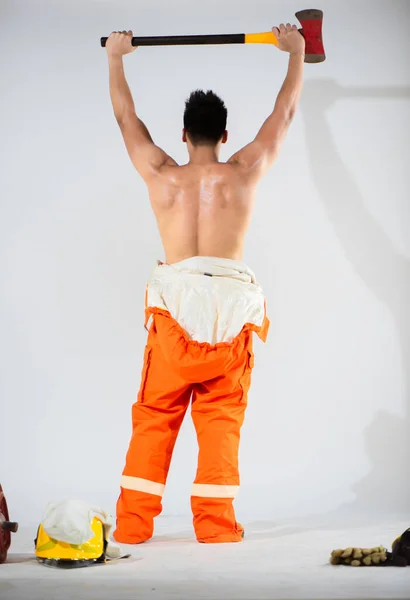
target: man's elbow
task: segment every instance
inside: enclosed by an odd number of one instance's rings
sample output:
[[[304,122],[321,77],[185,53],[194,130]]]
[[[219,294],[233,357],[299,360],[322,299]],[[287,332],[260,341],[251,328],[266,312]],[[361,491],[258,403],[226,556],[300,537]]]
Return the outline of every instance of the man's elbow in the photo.
[[[279,117],[278,120],[283,123],[283,125],[286,129],[290,125],[294,118],[297,110],[297,105],[292,103],[288,103],[284,104],[275,106],[274,113]]]
[[[114,115],[116,120],[118,124],[121,129],[127,125],[131,120],[135,120],[137,118],[135,112],[135,111],[126,110],[120,109],[114,109]]]
[[[120,128],[124,120],[124,111],[121,109],[114,106],[113,109],[113,113],[116,121]]]
[[[296,105],[291,105],[284,108],[283,113],[282,120],[283,118],[284,128],[286,129],[289,127],[293,120],[295,116],[297,108]]]
[[[289,108],[287,116],[287,125],[289,126],[292,122],[294,119],[297,109],[296,105]]]

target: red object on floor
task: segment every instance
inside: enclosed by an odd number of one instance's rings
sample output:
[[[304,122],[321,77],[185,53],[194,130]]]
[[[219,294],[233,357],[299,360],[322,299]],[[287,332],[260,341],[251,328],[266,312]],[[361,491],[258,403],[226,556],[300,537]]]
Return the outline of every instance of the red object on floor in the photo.
[[[1,484],[0,486],[0,563],[4,563],[7,558],[7,553],[10,547],[11,541],[11,532],[16,532],[18,528],[18,524],[14,522],[10,522],[7,504],[5,496]]]

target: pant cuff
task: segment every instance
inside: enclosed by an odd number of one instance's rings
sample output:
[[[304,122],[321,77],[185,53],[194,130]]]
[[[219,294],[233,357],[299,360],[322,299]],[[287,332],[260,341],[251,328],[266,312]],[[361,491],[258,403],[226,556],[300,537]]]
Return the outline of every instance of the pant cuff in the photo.
[[[150,537],[144,537],[132,535],[128,534],[120,530],[122,529],[117,528],[113,533],[113,537],[116,542],[124,544],[128,544],[132,545],[139,544],[143,543],[152,538]]]
[[[219,534],[212,536],[197,536],[198,542],[203,543],[231,543],[242,542],[244,537],[245,532],[243,527],[238,524],[235,530],[231,532],[227,533]]]

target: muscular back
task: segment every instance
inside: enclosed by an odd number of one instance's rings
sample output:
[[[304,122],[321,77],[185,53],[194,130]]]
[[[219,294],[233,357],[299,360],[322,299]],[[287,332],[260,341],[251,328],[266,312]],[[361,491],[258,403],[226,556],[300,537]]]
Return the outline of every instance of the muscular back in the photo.
[[[155,214],[168,263],[174,263],[193,256],[215,256],[241,261],[245,235],[249,224],[255,192],[255,185],[245,171],[236,163],[211,163],[205,165],[189,164],[184,166],[164,165],[155,176],[147,182],[152,207]]]
[[[238,152],[226,163],[218,163],[217,143],[212,158],[209,149],[190,147],[190,163],[181,167],[160,148],[153,141],[146,126],[136,113],[131,93],[125,78],[122,57],[134,51],[132,44],[132,32],[113,32],[106,43],[109,60],[110,80],[110,93],[116,119],[121,129],[127,149],[134,166],[147,184],[153,209],[156,216],[168,263],[173,263],[197,255],[235,259],[241,260],[245,234],[250,220],[256,184],[276,158],[296,109],[302,88],[305,43],[296,26],[281,24],[280,29],[272,28],[280,49],[289,53],[288,71],[271,113],[264,122],[253,141]],[[224,143],[227,137],[225,132],[220,142]],[[184,128],[184,141],[189,141]]]

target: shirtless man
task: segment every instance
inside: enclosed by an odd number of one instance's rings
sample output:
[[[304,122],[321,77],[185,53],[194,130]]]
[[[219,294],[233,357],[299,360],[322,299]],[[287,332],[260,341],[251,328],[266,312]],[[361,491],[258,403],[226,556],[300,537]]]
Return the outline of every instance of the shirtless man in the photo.
[[[239,489],[238,450],[253,365],[252,336],[254,331],[265,341],[268,327],[263,294],[252,271],[241,261],[245,235],[250,219],[257,183],[274,162],[296,110],[302,87],[305,43],[296,26],[283,25],[273,29],[281,50],[289,53],[288,71],[273,110],[253,140],[225,163],[219,162],[220,146],[227,141],[227,111],[222,101],[212,92],[193,92],[187,102],[184,117],[183,141],[187,144],[190,161],[181,167],[154,143],[145,125],[136,113],[133,100],[124,75],[123,56],[136,50],[131,44],[132,32],[114,32],[106,43],[109,62],[111,100],[131,161],[147,185],[165,251],[166,263],[159,263],[147,287],[146,302],[146,326],[149,332],[138,399],[132,410],[133,432],[121,481],[121,491],[117,506],[116,540],[125,543],[141,543],[152,537],[154,519],[162,510],[161,502],[175,442],[188,406],[192,402],[192,417],[196,429],[199,449],[197,473],[191,497],[195,533],[199,542],[209,543],[241,541],[245,532],[234,516],[233,501]]]

